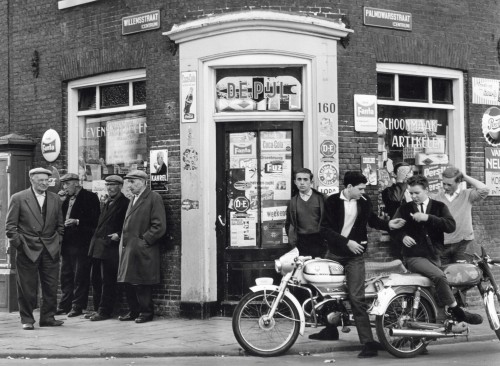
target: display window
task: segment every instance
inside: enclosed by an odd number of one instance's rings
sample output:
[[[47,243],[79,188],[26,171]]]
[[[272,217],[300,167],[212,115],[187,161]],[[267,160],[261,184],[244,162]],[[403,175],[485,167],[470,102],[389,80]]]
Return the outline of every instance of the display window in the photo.
[[[115,74],[101,78],[94,78],[70,84],[69,97],[69,110],[73,112],[70,116],[69,143],[69,172],[78,172],[83,187],[98,194],[102,201],[106,199],[105,178],[110,175],[117,175],[124,176],[129,172],[136,169],[146,170],[148,163],[146,107],[146,83],[143,74],[132,74],[132,80],[127,80],[127,74]],[[137,81],[137,76],[142,77]]]
[[[429,179],[431,193],[441,190],[441,173],[448,164],[452,164],[463,169],[464,162],[463,143],[464,139],[463,114],[463,75],[458,71],[408,65],[382,64],[377,66],[378,161],[377,165],[379,180],[379,186],[381,190],[395,182],[396,178],[395,166],[402,161],[410,164],[415,174],[422,174]]]

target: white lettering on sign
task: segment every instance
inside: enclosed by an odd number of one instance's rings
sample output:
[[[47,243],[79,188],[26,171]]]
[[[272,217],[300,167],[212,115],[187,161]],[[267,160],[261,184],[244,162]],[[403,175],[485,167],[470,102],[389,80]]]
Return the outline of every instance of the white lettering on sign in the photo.
[[[148,14],[136,17],[125,19],[124,20],[124,24],[125,26],[129,26],[137,24],[147,23],[155,21],[159,20],[158,19],[159,13],[150,13],[152,14]]]
[[[427,137],[429,136],[398,136],[393,136],[391,146],[394,147],[403,147],[407,146],[416,147],[436,149],[444,149],[444,140],[440,139],[432,138]]]
[[[488,158],[490,159],[486,159],[486,168],[489,169],[493,169],[497,170],[500,169],[500,159],[498,158]]]
[[[375,112],[376,113],[374,108],[357,106],[357,114],[361,116],[375,116]]]
[[[439,125],[438,120],[412,119],[408,119],[400,118],[402,119],[394,118],[378,118],[378,122],[384,125],[386,129],[393,130],[405,130],[413,132],[422,132],[420,133],[431,132],[436,133]]]

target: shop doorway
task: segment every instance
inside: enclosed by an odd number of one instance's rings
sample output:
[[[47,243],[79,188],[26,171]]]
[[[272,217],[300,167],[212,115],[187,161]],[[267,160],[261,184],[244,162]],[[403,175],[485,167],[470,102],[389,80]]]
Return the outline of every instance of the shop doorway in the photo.
[[[218,301],[223,305],[232,305],[242,297],[254,283],[255,278],[265,276],[280,279],[274,269],[274,260],[290,249],[285,231],[286,208],[294,190],[292,170],[302,167],[303,161],[302,150],[302,122],[230,122],[217,124],[216,144],[217,156],[217,223]]]

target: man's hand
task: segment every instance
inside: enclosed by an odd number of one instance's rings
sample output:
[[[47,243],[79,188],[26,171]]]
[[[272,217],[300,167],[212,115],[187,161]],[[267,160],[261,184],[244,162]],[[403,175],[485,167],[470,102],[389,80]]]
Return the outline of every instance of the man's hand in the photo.
[[[349,240],[347,244],[347,246],[351,252],[352,252],[355,254],[359,254],[363,253],[364,249],[364,247],[360,244],[355,241],[351,240]]]
[[[412,217],[414,221],[419,222],[424,222],[428,221],[428,214],[423,213],[419,212],[411,214],[410,214]]]
[[[120,239],[119,235],[116,233],[114,233],[107,236],[110,237],[110,240],[115,241],[119,241]]]
[[[397,219],[390,220],[389,223],[389,228],[392,230],[398,229],[404,226],[406,222],[407,221],[401,218],[395,218]]]
[[[78,224],[78,220],[76,219],[67,219],[64,224],[64,226],[69,227],[76,226]]]
[[[403,241],[403,244],[408,247],[411,247],[417,244],[415,240],[411,237],[409,236],[405,236],[402,241]]]

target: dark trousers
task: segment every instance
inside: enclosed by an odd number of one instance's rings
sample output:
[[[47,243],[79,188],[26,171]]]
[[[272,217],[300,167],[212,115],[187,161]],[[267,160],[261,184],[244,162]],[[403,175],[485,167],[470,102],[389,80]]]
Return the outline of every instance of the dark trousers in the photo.
[[[343,257],[328,253],[327,258],[338,262],[344,266],[349,297],[353,315],[355,322],[358,335],[361,344],[365,344],[374,340],[367,310],[368,307],[365,301],[365,264],[363,256],[351,257]]]
[[[457,243],[448,244],[444,245],[445,249],[441,254],[441,265],[443,266],[448,264],[457,262],[459,260],[467,260],[465,253],[469,245],[473,245],[471,240],[463,240]]]
[[[53,319],[56,311],[59,268],[59,258],[53,260],[48,251],[44,248],[36,261],[32,262],[22,251],[22,249],[17,251],[16,260],[16,276],[18,301],[21,319],[22,324],[35,322],[33,315],[33,311],[37,306],[38,278],[40,278],[42,297],[40,309],[40,322],[44,322]]]
[[[152,298],[152,285],[138,285],[126,283],[125,288],[126,296],[130,311],[130,314],[134,316],[140,316],[146,318],[153,318],[154,312],[154,308]]]
[[[92,258],[92,264],[91,277],[93,293],[93,300],[94,310],[103,315],[108,316],[112,315],[114,305],[117,294],[117,275],[119,260],[118,262],[118,257],[110,259],[104,259]]]
[[[58,308],[68,311],[72,308],[81,310],[87,308],[90,282],[91,261],[87,254],[83,251],[76,248],[67,248],[62,255],[61,274],[60,279],[62,296],[61,297]]]
[[[408,269],[412,272],[421,274],[429,278],[433,283],[436,290],[436,293],[442,305],[450,305],[455,302],[455,298],[447,280],[446,276],[440,267],[440,262],[438,258],[435,262],[423,257],[408,257],[405,258]]]

